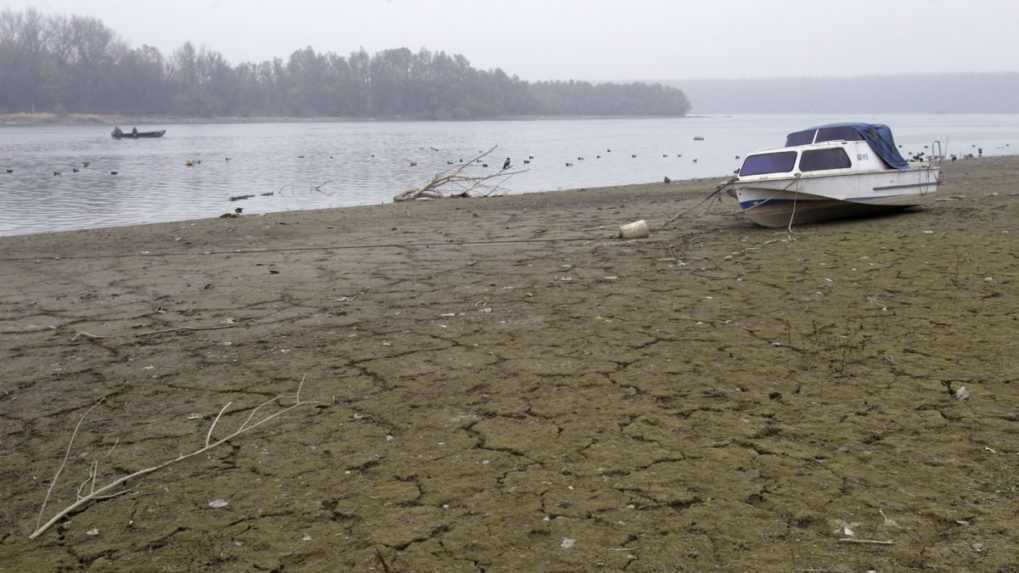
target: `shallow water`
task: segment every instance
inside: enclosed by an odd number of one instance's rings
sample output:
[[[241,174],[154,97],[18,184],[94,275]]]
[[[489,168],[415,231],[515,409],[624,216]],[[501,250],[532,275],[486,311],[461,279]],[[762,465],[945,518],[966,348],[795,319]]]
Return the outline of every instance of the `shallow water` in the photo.
[[[512,193],[659,181],[667,176],[673,179],[722,176],[739,166],[736,157],[757,149],[781,146],[786,133],[814,124],[848,120],[889,122],[907,153],[921,150],[935,139],[949,142],[948,152],[963,154],[983,148],[985,155],[1003,155],[1019,148],[1019,115],[968,115],[849,117],[771,115],[694,117],[682,119],[594,119],[470,122],[371,122],[279,124],[214,124],[150,126],[169,129],[165,139],[115,142],[102,126],[0,128],[0,235],[6,235],[214,217],[240,206],[249,213],[386,203],[398,192],[424,184],[434,174],[497,144],[499,148],[488,158],[489,168],[472,168],[474,173],[496,173],[508,156],[515,167],[528,169],[506,183],[506,191]],[[230,196],[255,195],[253,199],[231,202]],[[522,162],[533,155],[530,166]]]

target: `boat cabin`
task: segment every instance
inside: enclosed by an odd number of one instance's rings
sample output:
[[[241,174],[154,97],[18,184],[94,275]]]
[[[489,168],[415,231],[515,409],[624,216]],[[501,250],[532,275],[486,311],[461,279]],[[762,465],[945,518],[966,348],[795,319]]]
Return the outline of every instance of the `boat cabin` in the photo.
[[[848,172],[899,170],[908,169],[909,165],[900,155],[889,127],[879,124],[833,124],[795,132],[788,135],[785,148],[760,152],[747,156],[738,174],[740,178],[762,176],[776,176],[783,177],[839,174]]]

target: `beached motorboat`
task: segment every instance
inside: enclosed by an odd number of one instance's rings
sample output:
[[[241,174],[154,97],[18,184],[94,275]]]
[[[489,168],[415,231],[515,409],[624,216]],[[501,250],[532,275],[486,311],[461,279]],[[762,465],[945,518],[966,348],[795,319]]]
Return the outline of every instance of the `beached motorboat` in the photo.
[[[890,128],[884,125],[847,123],[816,127],[790,134],[784,148],[761,151],[747,156],[730,187],[729,194],[736,198],[747,217],[756,224],[767,227],[780,227],[903,209],[923,204],[936,191],[941,182],[940,153],[933,154],[923,162],[909,163],[899,153]]]
[[[115,127],[111,134],[114,139],[131,139],[154,138],[160,138],[164,136],[167,130],[140,132],[136,130],[132,130],[131,132],[124,132],[119,127]]]

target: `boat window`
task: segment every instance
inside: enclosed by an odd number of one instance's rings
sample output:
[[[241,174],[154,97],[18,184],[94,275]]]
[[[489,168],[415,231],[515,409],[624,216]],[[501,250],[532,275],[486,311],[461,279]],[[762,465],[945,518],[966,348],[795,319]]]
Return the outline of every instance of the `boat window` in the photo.
[[[784,173],[792,171],[796,161],[797,153],[794,151],[783,152],[767,153],[748,156],[745,160],[740,172],[740,176],[746,176],[770,174],[775,173]]]
[[[815,143],[831,141],[859,141],[863,139],[856,127],[842,126],[819,129]]]
[[[835,148],[811,150],[803,152],[800,162],[800,170],[804,172],[839,169],[844,169],[852,166],[851,161],[845,150],[840,148]]]
[[[788,135],[787,138],[786,147],[793,147],[795,146],[812,144],[814,142],[815,130],[811,129],[806,131],[796,132]]]

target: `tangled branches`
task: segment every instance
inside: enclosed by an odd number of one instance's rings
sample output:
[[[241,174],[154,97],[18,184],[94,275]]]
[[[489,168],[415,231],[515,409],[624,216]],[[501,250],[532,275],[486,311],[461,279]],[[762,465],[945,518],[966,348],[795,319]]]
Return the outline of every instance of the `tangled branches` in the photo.
[[[465,173],[466,169],[480,162],[495,151],[498,146],[494,146],[487,151],[473,158],[468,162],[438,173],[425,185],[419,189],[408,190],[394,197],[394,202],[428,199],[483,197],[491,196],[499,191],[502,185],[515,175],[526,172],[526,170],[511,171],[504,169],[497,173],[486,175],[470,175]]]
[[[83,509],[92,503],[117,497],[128,493],[132,490],[121,488],[128,482],[163,469],[173,464],[198,456],[254,430],[267,423],[302,406],[317,403],[304,400],[301,395],[304,384],[303,378],[298,387],[292,404],[285,406],[279,403],[285,396],[279,395],[256,406],[241,425],[231,433],[219,439],[214,439],[214,433],[221,419],[233,402],[229,402],[223,406],[208,429],[203,446],[191,452],[153,466],[145,468],[115,479],[104,485],[98,486],[99,462],[95,459],[89,467],[87,478],[77,487],[76,501],[59,511],[43,524],[47,506],[60,477],[68,462],[75,440],[84,421],[99,404],[92,406],[79,420],[72,434],[63,459],[51,482],[39,512],[35,529],[29,537],[35,539],[44,533],[51,527],[69,515]],[[263,408],[275,403],[281,408],[256,420],[256,416]]]

